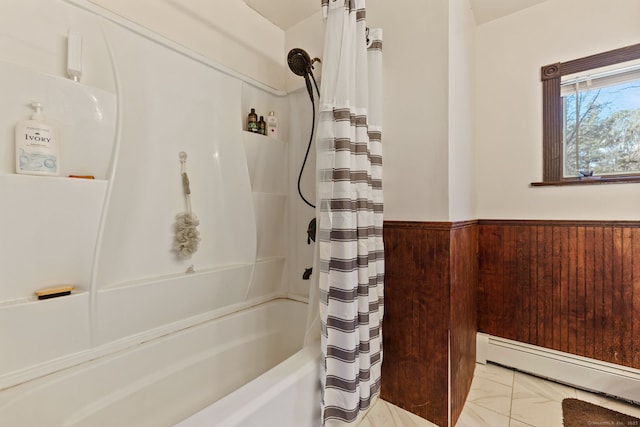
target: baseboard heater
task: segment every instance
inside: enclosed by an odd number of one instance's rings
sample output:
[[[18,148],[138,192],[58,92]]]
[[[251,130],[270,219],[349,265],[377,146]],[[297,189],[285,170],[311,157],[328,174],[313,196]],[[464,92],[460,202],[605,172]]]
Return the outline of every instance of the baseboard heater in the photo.
[[[619,398],[635,403],[640,405],[640,370],[558,351],[485,334],[477,333],[476,362],[485,364],[491,362],[554,381],[578,388]]]

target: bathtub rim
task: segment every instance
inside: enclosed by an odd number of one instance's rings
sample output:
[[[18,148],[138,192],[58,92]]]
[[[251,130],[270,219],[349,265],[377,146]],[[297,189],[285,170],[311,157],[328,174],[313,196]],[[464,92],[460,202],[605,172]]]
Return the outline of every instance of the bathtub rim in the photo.
[[[293,295],[285,295],[275,296],[271,295],[242,303],[231,305],[176,321],[148,330],[71,354],[66,355],[0,376],[0,394],[31,381],[38,381],[51,375],[63,375],[65,371],[132,349],[141,344],[160,339],[203,324],[233,315],[241,311],[256,308],[260,305],[280,300],[291,301],[299,303],[308,304],[308,299]]]

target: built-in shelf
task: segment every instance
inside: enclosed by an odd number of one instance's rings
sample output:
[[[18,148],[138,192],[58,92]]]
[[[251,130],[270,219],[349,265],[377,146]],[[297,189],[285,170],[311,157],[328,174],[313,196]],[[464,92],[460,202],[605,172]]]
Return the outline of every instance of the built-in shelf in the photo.
[[[254,141],[258,142],[275,144],[276,143],[284,144],[284,142],[278,138],[273,137],[268,135],[264,135],[257,133],[247,131],[243,131],[243,136],[245,141]]]
[[[184,320],[190,317],[203,315],[228,307],[242,304],[249,289],[253,264],[239,264],[222,268],[202,270],[191,274],[176,274],[147,279],[137,282],[130,282],[126,285],[102,289],[97,291],[96,324],[96,343],[106,343]]]
[[[74,290],[70,295],[66,295],[58,297],[45,299],[39,299],[34,295],[28,297],[24,297],[0,301],[0,310],[6,307],[13,307],[23,305],[32,304],[36,304],[51,303],[57,301],[62,298],[72,298],[87,294],[87,291],[81,290]]]
[[[79,84],[68,78],[43,73],[37,70],[0,60],[0,82],[2,82],[2,102],[0,106],[0,127],[12,130],[18,121],[28,119],[33,112],[29,104],[33,101],[40,102],[43,106],[44,121],[53,125],[58,129],[60,136],[60,175],[92,175],[100,179],[106,179],[109,175],[115,141],[117,116],[117,98],[115,93],[83,83]],[[4,147],[12,148],[3,150],[4,156],[0,156],[0,173],[10,173],[15,171],[14,144],[12,131],[8,140],[1,141]]]
[[[19,180],[40,180],[37,184],[42,184],[47,181],[58,182],[78,182],[78,185],[103,185],[109,181],[102,179],[78,178],[66,176],[35,175],[12,173],[0,173],[0,179]]]
[[[62,284],[78,285],[90,283],[95,245],[107,187],[107,181],[58,177],[9,174],[0,174],[0,192],[3,196],[3,204],[0,213],[0,232],[4,245],[0,252],[0,271],[4,272],[3,285],[0,289],[0,301],[28,301],[35,289]]]
[[[247,269],[251,267],[251,264],[236,264],[232,265],[226,265],[217,267],[199,268],[194,273],[187,273],[183,272],[168,274],[116,283],[100,287],[100,291],[106,291],[121,288],[130,288],[152,286],[157,284],[184,280],[184,278],[192,278],[201,276],[220,275],[230,271],[237,270]]]

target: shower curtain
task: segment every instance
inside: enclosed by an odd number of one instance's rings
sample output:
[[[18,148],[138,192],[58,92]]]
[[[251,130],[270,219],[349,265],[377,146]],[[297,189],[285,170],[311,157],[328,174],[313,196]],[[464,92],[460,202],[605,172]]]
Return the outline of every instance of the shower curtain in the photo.
[[[318,178],[317,215],[318,219],[317,260],[319,264],[319,312],[321,331],[321,346],[324,358],[323,385],[323,427],[342,425],[356,421],[360,412],[367,409],[380,389],[382,354],[381,322],[383,317],[384,255],[382,235],[383,219],[381,125],[382,29],[366,29],[364,0],[321,0],[325,21],[325,39],[319,107],[320,112],[316,139]]]

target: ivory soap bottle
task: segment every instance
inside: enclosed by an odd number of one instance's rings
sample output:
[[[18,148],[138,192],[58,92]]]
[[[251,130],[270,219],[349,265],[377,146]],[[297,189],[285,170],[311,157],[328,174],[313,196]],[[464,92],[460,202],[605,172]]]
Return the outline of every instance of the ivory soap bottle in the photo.
[[[49,124],[45,123],[41,112],[42,104],[35,102],[31,104],[35,111],[32,115],[30,120],[25,120],[18,123],[15,128],[15,143],[16,173],[20,174],[43,175],[59,175],[59,138],[57,129]]]

